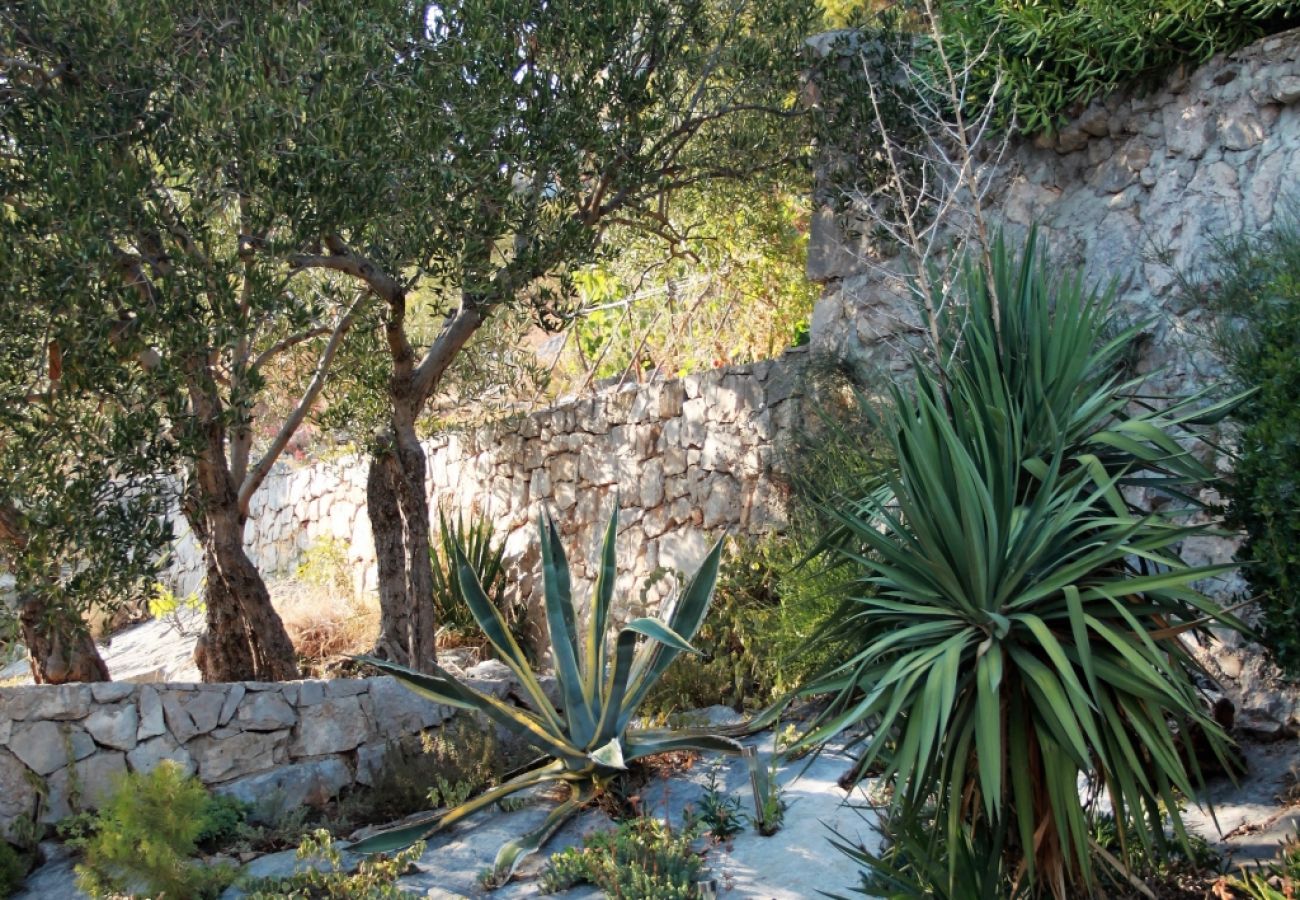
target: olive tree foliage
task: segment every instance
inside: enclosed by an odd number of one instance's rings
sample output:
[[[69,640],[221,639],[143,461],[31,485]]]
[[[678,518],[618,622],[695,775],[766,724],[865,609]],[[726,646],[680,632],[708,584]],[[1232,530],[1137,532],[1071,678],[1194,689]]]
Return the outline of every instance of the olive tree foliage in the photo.
[[[108,673],[82,616],[91,605],[110,610],[143,598],[152,581],[158,555],[170,537],[165,517],[169,483],[155,474],[166,466],[173,448],[143,441],[158,425],[150,405],[133,403],[141,384],[131,371],[114,361],[78,351],[73,341],[81,325],[38,304],[0,302],[0,466],[0,569],[13,577],[11,596],[0,602],[0,641],[20,637],[28,652],[36,683],[107,680]],[[25,236],[10,234],[6,254],[0,260],[0,297],[20,296],[25,271],[15,264]]]
[[[602,253],[601,236],[609,225],[655,231],[664,225],[664,203],[675,192],[743,179],[799,159],[797,88],[811,7],[800,0],[574,0],[564,3],[458,0],[429,8],[425,26],[376,79],[370,103],[390,105],[391,116],[343,125],[356,129],[355,153],[309,175],[326,181],[306,187],[307,197],[342,196],[333,183],[358,185],[343,204],[314,204],[302,217],[319,223],[321,249],[289,260],[297,269],[343,273],[381,302],[384,318],[376,348],[385,372],[356,382],[385,386],[369,442],[368,511],[377,552],[382,620],[376,655],[419,668],[435,661],[425,456],[415,427],[463,350],[494,313],[527,309],[543,326],[559,327],[573,310],[573,273]],[[412,315],[417,305],[435,317]]]
[[[70,0],[0,3],[0,151],[4,158],[0,245],[4,245],[3,344],[10,345],[12,329],[45,327],[66,360],[106,361],[67,386],[65,405],[75,411],[66,417],[32,406],[63,456],[13,461],[20,483],[46,487],[62,476],[96,497],[95,469],[74,451],[85,445],[108,461],[97,473],[103,484],[119,484],[114,468],[141,454],[159,459],[172,447],[184,461],[183,512],[205,551],[207,626],[197,660],[207,680],[290,678],[297,673],[291,644],[242,543],[250,500],[319,394],[345,333],[365,313],[362,293],[328,273],[293,271],[285,260],[319,245],[321,231],[314,211],[377,188],[376,183],[330,183],[331,160],[346,155],[354,132],[338,123],[352,113],[382,122],[389,116],[360,95],[421,16],[412,10],[374,24],[374,14],[343,3],[118,2],[88,5]],[[317,361],[302,377],[300,400],[269,430],[259,421],[266,384],[286,353],[310,350]],[[76,539],[84,555],[99,545],[127,552],[108,530]],[[153,520],[131,513],[125,522],[146,534]],[[4,373],[7,391],[25,378],[20,366]],[[29,517],[37,506],[29,496],[11,504]],[[120,519],[122,507],[102,502],[95,509]],[[131,391],[119,392],[118,377],[131,380]],[[322,200],[308,203],[306,190],[316,189]],[[30,543],[45,527],[25,529]]]

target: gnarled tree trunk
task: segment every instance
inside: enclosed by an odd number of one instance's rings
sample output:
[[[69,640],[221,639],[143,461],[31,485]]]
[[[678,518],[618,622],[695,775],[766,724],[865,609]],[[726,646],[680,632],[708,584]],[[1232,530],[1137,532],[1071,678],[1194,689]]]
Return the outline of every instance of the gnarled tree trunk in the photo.
[[[205,598],[207,630],[196,649],[195,658],[205,682],[290,680],[299,677],[294,648],[260,574],[243,549],[246,514],[240,507],[236,486],[224,456],[224,435],[218,423],[208,427],[206,451],[196,462],[188,488],[184,514],[204,550],[206,566]]]
[[[19,619],[34,681],[38,684],[61,684],[75,682],[102,682],[110,680],[109,672],[88,629],[83,622],[69,620],[67,616],[48,609],[46,604],[32,596],[19,597]]]
[[[382,628],[375,647],[375,655],[422,671],[431,671],[436,660],[436,630],[430,550],[430,517],[426,491],[426,458],[414,428],[413,417],[395,417],[388,446],[373,454],[367,479],[367,508],[376,550]]]

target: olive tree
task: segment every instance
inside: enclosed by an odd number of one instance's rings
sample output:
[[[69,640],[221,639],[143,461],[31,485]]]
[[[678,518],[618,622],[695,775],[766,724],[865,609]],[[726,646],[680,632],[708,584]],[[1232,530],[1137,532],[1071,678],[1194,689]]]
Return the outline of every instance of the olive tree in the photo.
[[[565,316],[569,273],[598,253],[602,228],[613,222],[657,228],[671,193],[783,164],[803,152],[791,135],[806,4],[747,0],[455,0],[449,3],[234,0],[125,0],[88,6],[75,0],[0,1],[0,138],[8,165],[0,228],[40,232],[13,264],[37,274],[0,302],[71,308],[91,323],[77,338],[135,361],[154,391],[151,403],[187,462],[183,509],[207,556],[207,631],[199,654],[205,679],[282,678],[295,674],[292,647],[242,543],[251,498],[319,398],[352,328],[364,333],[385,367],[368,486],[368,506],[378,555],[383,624],[377,652],[400,663],[434,659],[425,461],[415,425],[466,342],[502,307],[525,307],[552,326]],[[417,328],[407,312],[417,296],[438,312],[434,328]],[[293,404],[268,404],[270,389],[296,392]]]
[[[111,358],[134,371],[136,401],[153,417],[153,429],[135,433],[138,442],[176,448],[184,462],[182,510],[205,552],[207,629],[196,655],[206,680],[293,678],[297,671],[291,642],[271,604],[265,584],[242,547],[250,500],[314,404],[348,328],[365,312],[363,295],[325,274],[296,274],[284,260],[318,243],[319,228],[303,212],[304,171],[322,167],[342,148],[331,140],[334,117],[366,104],[358,96],[369,76],[392,55],[397,22],[388,30],[367,27],[367,15],[344,4],[157,2],[134,0],[89,6],[70,0],[0,4],[0,150],[4,155],[0,242],[12,249],[4,258],[6,328],[27,308],[62,326],[63,355]],[[269,385],[301,392],[278,422],[262,421]],[[113,389],[102,370],[68,398],[83,405]],[[95,434],[95,422],[73,416],[64,422],[63,439],[73,447]],[[125,443],[109,459],[125,458],[139,447]],[[100,478],[113,481],[111,464]]]
[[[679,191],[743,179],[802,159],[797,98],[800,61],[810,10],[802,0],[572,0],[566,3],[454,0],[431,9],[419,38],[395,57],[384,96],[399,111],[372,132],[358,122],[356,141],[390,159],[386,182],[345,208],[322,210],[322,251],[290,260],[296,267],[347,274],[383,304],[384,318],[378,352],[387,366],[379,427],[373,436],[366,498],[379,567],[381,630],[376,653],[397,663],[425,667],[435,659],[426,463],[417,423],[471,337],[504,308],[530,309],[543,325],[558,326],[569,312],[573,273],[602,252],[601,235],[612,224],[673,238],[670,199]],[[416,299],[440,312],[434,327],[410,321]],[[365,180],[371,163],[362,155],[344,180]]]

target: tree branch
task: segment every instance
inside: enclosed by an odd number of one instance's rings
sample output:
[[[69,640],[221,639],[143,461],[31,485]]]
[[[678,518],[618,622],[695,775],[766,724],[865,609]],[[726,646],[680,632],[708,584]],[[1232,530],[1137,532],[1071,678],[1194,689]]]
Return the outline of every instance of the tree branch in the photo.
[[[269,473],[271,468],[283,452],[289,441],[307,416],[328,379],[333,361],[362,304],[362,297],[358,298],[334,327],[330,339],[321,355],[311,381],[292,413],[287,417],[267,451],[243,480],[239,489],[238,501],[241,512],[247,516],[251,499]]]

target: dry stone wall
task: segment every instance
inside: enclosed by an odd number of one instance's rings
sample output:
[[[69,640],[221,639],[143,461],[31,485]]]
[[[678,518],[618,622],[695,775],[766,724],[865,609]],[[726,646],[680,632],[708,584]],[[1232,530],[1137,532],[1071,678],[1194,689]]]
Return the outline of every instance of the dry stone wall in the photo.
[[[595,577],[589,566],[617,495],[621,510],[619,595],[640,602],[640,584],[657,569],[689,571],[703,558],[711,541],[724,532],[754,534],[782,526],[785,514],[777,475],[781,439],[798,417],[805,353],[794,349],[781,359],[715,370],[682,379],[608,387],[528,416],[471,431],[441,435],[427,442],[430,508],[489,517],[506,540],[507,560],[516,572],[513,582],[526,599],[538,594],[536,518],[546,508],[558,519],[578,587]],[[288,574],[312,544],[329,539],[342,541],[355,568],[357,592],[375,589],[374,547],[365,508],[366,461],[356,456],[301,468],[277,468],[253,500],[245,547],[265,575]],[[200,589],[203,572],[201,555],[192,535],[183,529],[167,579],[181,595]],[[660,599],[652,588],[647,601]]]
[[[1114,279],[1119,299],[1137,320],[1152,319],[1144,364],[1157,374],[1153,387],[1174,392],[1213,379],[1219,368],[1205,342],[1206,311],[1186,306],[1179,290],[1179,275],[1195,272],[1209,260],[1219,240],[1263,230],[1300,197],[1300,30],[1265,38],[1237,53],[1219,56],[1195,70],[1176,73],[1157,91],[1135,94],[1119,93],[1093,104],[1056,134],[1014,146],[986,179],[991,186],[986,205],[994,220],[1015,236],[1036,222],[1060,264],[1082,268],[1087,280],[1102,286]],[[920,324],[897,279],[885,275],[898,262],[869,239],[850,240],[844,234],[872,229],[841,229],[828,210],[815,219],[809,255],[809,275],[827,286],[812,320],[813,348],[857,362],[865,371],[887,370],[904,362],[897,348]]]
[[[96,808],[125,772],[149,772],[165,759],[173,760],[207,786],[250,803],[263,818],[306,805],[321,806],[348,787],[371,784],[391,742],[440,726],[458,712],[419,697],[389,677],[274,683],[186,684],[103,683],[0,688],[0,837],[10,836],[21,818],[53,823],[78,810]],[[513,684],[503,664],[487,661],[465,673],[470,684],[497,697],[505,697]]]

